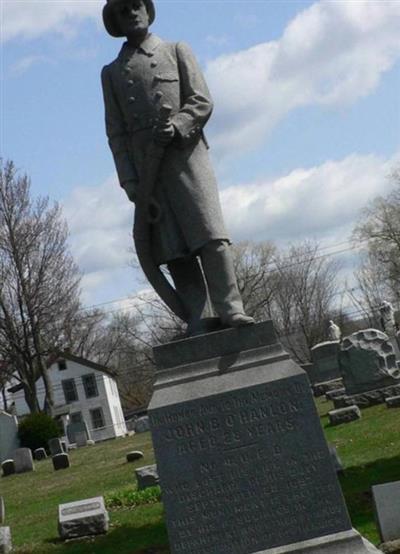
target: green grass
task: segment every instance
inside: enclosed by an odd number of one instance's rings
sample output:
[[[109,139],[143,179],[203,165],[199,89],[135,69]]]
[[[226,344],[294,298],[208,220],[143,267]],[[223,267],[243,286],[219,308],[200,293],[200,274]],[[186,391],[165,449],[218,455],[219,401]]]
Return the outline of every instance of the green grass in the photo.
[[[317,404],[327,440],[335,445],[345,467],[344,475],[340,480],[353,524],[365,537],[375,544],[379,544],[379,538],[376,526],[374,522],[371,489],[372,485],[400,480],[400,410],[392,409],[387,409],[385,405],[379,405],[363,410],[361,419],[348,424],[333,427],[329,426],[327,412],[334,407],[330,402],[319,400]]]
[[[70,452],[71,468],[54,472],[51,460],[35,463],[35,472],[7,477],[0,480],[0,493],[4,498],[6,506],[6,522],[11,528],[16,554],[111,554],[115,552],[119,554],[135,554],[148,547],[167,544],[167,537],[163,519],[162,504],[140,505],[132,512],[132,508],[110,512],[110,531],[107,535],[88,542],[74,542],[63,544],[58,540],[57,521],[58,504],[85,498],[118,494],[121,489],[129,489],[135,486],[134,468],[155,462],[149,433],[115,440]],[[131,450],[142,450],[145,458],[135,463],[126,463],[125,454]]]
[[[8,477],[0,480],[0,494],[4,496],[6,507],[6,524],[11,527],[16,554],[169,554],[167,536],[158,489],[142,493],[135,490],[134,468],[155,462],[149,433],[121,439],[70,452],[71,468],[54,472],[50,459],[36,464],[36,472]],[[400,410],[388,410],[384,405],[363,410],[362,420],[331,428],[328,423],[327,413],[332,407],[332,403],[319,399],[317,406],[327,439],[336,446],[346,469],[341,483],[353,524],[363,535],[376,544],[380,541],[373,519],[371,491],[371,485],[400,479]],[[110,515],[110,530],[108,534],[91,540],[63,543],[58,539],[57,522],[58,504],[99,495],[105,496]],[[145,458],[129,465],[125,460],[125,454],[131,450],[143,450]]]

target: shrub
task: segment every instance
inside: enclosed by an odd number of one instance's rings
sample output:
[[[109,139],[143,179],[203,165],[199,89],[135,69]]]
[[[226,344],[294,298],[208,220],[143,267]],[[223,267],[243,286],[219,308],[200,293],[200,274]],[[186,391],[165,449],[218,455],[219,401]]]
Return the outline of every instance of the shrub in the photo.
[[[134,508],[141,505],[153,504],[161,501],[161,490],[159,486],[146,488],[146,489],[139,491],[130,486],[121,490],[111,492],[105,495],[106,506],[111,509],[126,508]]]
[[[50,416],[44,413],[34,413],[27,416],[19,423],[18,434],[20,441],[22,447],[26,447],[32,450],[42,447],[48,449],[48,441],[53,438],[62,436],[62,432],[56,421]]]

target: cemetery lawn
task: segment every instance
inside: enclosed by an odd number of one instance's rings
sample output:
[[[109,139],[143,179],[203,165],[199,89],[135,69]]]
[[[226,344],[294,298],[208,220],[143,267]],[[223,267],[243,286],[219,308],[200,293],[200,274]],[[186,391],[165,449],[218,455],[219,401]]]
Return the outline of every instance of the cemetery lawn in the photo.
[[[4,496],[6,507],[6,524],[10,526],[16,554],[169,554],[167,536],[164,521],[162,504],[158,502],[127,508],[110,508],[110,530],[108,535],[91,540],[63,543],[58,539],[57,522],[57,507],[61,503],[102,495],[109,499],[115,493],[134,488],[134,468],[154,463],[150,434],[146,433],[102,443],[70,452],[71,468],[53,472],[51,460],[36,463],[35,472],[0,479],[0,494]],[[361,420],[331,428],[326,414],[332,407],[331,403],[319,398],[317,406],[327,439],[336,446],[345,468],[345,473],[340,480],[354,526],[373,543],[378,544],[379,538],[373,519],[371,488],[373,484],[400,480],[400,410],[388,409],[383,405],[363,410]],[[142,450],[146,456],[134,464],[126,464],[125,455],[132,450]]]

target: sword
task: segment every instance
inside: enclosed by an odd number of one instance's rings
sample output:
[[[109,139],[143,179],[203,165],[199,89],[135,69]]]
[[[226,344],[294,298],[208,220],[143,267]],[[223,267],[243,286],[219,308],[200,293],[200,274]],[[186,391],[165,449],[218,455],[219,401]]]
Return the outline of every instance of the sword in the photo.
[[[176,291],[154,261],[151,250],[151,225],[158,222],[162,216],[161,207],[153,196],[159,173],[160,166],[165,153],[165,147],[157,144],[152,141],[147,152],[143,170],[140,177],[140,187],[136,205],[133,233],[137,256],[142,269],[148,280],[156,292],[168,307],[183,321],[188,321],[188,315],[183,303]],[[160,120],[166,122],[169,118],[172,108],[168,105],[164,105],[160,108],[159,115]]]

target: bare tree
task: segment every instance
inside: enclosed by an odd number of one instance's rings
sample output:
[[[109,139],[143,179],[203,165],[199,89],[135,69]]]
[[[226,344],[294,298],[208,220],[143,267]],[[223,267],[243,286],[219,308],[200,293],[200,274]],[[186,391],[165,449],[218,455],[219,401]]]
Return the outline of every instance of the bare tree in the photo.
[[[79,272],[68,250],[67,243],[68,230],[57,204],[51,205],[48,198],[31,199],[29,178],[18,175],[12,162],[0,163],[0,358],[6,362],[23,385],[26,401],[31,411],[39,411],[36,389],[36,379],[41,376],[45,384],[47,405],[51,407],[54,403],[51,385],[46,368],[46,357],[62,339],[65,322],[74,318],[79,306]]]
[[[243,301],[245,312],[259,321],[266,319],[270,314],[270,306],[276,281],[276,274],[272,269],[272,264],[276,252],[276,248],[272,243],[268,242],[255,243],[247,241],[238,244],[233,247],[234,255],[234,264],[239,288]]]
[[[369,307],[371,296],[373,301],[379,303],[384,299],[382,295],[399,305],[400,301],[400,168],[392,173],[391,178],[394,184],[393,190],[385,196],[374,199],[363,211],[360,219],[353,232],[353,238],[355,242],[363,241],[367,243],[367,254],[363,259],[358,278],[360,286],[367,295],[364,303]]]
[[[337,261],[320,254],[318,243],[306,241],[297,245],[292,245],[284,255],[280,254],[275,257],[277,276],[276,285],[274,289],[271,315],[281,339],[292,354],[300,363],[310,360],[310,349],[316,344],[325,339],[327,323],[335,311],[335,299],[338,290],[337,281],[337,275],[340,265]]]

